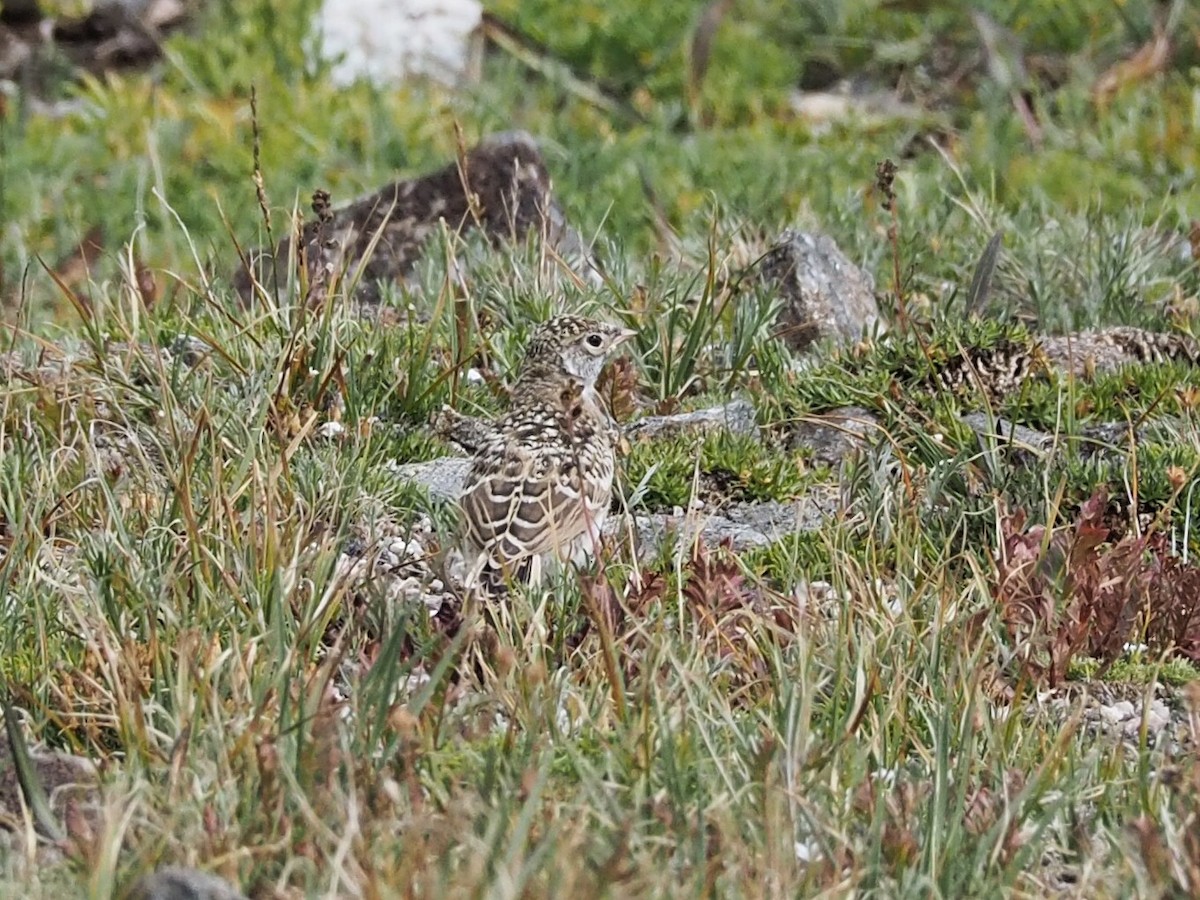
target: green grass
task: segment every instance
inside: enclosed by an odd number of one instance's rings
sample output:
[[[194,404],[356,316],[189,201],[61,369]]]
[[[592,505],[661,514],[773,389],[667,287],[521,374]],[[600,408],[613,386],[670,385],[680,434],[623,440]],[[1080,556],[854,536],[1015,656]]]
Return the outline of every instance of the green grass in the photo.
[[[196,865],[234,879],[249,896],[1041,896],[1193,894],[1200,770],[1165,741],[1121,742],[1086,729],[1075,693],[1050,703],[1024,677],[994,598],[998,533],[1009,509],[1062,527],[1099,483],[1136,512],[1172,511],[1167,532],[1180,552],[1197,553],[1195,371],[1150,365],[1078,382],[1046,380],[999,399],[938,388],[937,374],[961,352],[1032,342],[1032,333],[1113,324],[1194,328],[1200,271],[1179,249],[1200,213],[1197,12],[1181,3],[1172,15],[1176,55],[1167,70],[1095,104],[1095,78],[1152,36],[1158,4],[982,3],[1024,46],[1043,138],[1031,145],[1004,89],[973,68],[957,82],[930,61],[979,59],[976,29],[960,4],[753,0],[733,7],[715,30],[707,73],[698,80],[691,48],[707,3],[496,1],[487,7],[555,63],[538,74],[504,51],[488,55],[482,82],[455,92],[429,84],[339,89],[305,56],[307,0],[214,0],[150,71],[52,83],[51,97],[73,104],[52,118],[25,97],[0,122],[0,332],[23,372],[0,383],[0,671],[33,741],[103,761],[102,804],[87,827],[59,813],[71,837],[59,857],[37,861],[19,810],[0,824],[0,897],[123,897],[139,874],[165,862]],[[430,518],[439,544],[453,540],[453,510],[396,479],[392,465],[443,454],[425,424],[444,403],[477,416],[498,412],[505,397],[467,370],[509,385],[532,325],[560,306],[618,316],[639,331],[630,345],[644,407],[692,408],[736,394],[754,402],[765,440],[719,435],[636,441],[622,464],[627,493],[642,484],[640,511],[795,497],[840,480],[846,508],[820,528],[735,557],[676,545],[643,559],[618,550],[603,572],[619,603],[570,570],[510,603],[493,635],[470,608],[462,631],[344,576],[343,550]],[[252,86],[272,237],[319,186],[340,202],[452,159],[456,140],[519,127],[538,135],[567,217],[596,242],[609,277],[601,288],[551,285],[539,275],[536,247],[439,246],[388,302],[412,315],[391,326],[361,321],[341,296],[302,314],[288,277],[278,306],[238,307],[229,286],[236,250],[268,241],[253,183]],[[772,336],[773,297],[733,277],[783,225],[823,229],[874,276],[884,308],[905,310],[912,331],[798,361]],[[791,90],[841,77],[906,86],[930,111],[913,121],[841,121],[822,131],[790,111]],[[785,447],[792,422],[847,404],[869,408],[881,423],[862,453],[830,472]],[[961,425],[961,414],[986,409],[1053,435],[1065,450],[1053,463],[1014,460]],[[1194,666],[1129,653],[1104,673],[1105,680],[1171,686],[1174,706],[1196,703]],[[1138,454],[1081,458],[1090,425],[1148,419]],[[47,272],[98,227],[104,249],[71,301]],[[1005,239],[983,316],[966,320],[967,285],[994,232]],[[898,161],[895,243],[873,174],[884,157]],[[61,379],[37,370],[46,341],[73,343],[82,357]],[[196,366],[158,354],[186,334],[214,349]],[[148,309],[134,289],[131,262],[153,271],[161,298]],[[608,100],[590,103],[562,73],[594,83]],[[1084,684],[1100,667],[1077,657],[1069,671]]]

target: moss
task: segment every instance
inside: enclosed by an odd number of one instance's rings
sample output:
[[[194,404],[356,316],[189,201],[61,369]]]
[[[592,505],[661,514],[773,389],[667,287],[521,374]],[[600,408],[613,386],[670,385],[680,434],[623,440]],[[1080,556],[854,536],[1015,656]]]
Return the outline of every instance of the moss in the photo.
[[[634,443],[625,464],[626,479],[633,488],[640,488],[642,505],[653,510],[687,507],[694,498],[709,502],[784,500],[800,495],[821,475],[809,466],[801,454],[784,451],[751,437],[721,431],[698,438],[685,435],[663,440],[645,440]]]

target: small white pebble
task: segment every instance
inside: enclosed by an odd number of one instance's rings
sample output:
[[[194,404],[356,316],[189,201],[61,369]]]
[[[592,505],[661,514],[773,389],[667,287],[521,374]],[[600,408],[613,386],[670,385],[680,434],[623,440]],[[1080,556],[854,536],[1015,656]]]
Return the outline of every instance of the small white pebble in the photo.
[[[421,595],[421,602],[426,608],[430,617],[434,617],[439,613],[443,603],[443,595],[425,593]]]
[[[345,426],[340,422],[331,420],[324,423],[318,428],[318,434],[322,437],[327,438],[331,438],[339,436],[346,432]]]
[[[673,506],[671,515],[675,517],[682,517],[684,513],[683,507],[678,506]]]
[[[1110,705],[1103,705],[1098,710],[1101,717],[1107,724],[1114,725],[1129,719],[1134,715],[1134,709],[1132,703],[1125,701],[1121,701]]]
[[[482,384],[485,380],[481,371],[477,368],[471,367],[466,371],[466,379],[468,383],[477,384]]]
[[[821,854],[818,846],[813,841],[796,841],[794,844],[794,851],[797,861],[804,863],[810,863],[820,858]]]
[[[705,503],[702,499],[694,497],[689,502],[689,509],[694,510],[701,510],[705,508]]]
[[[402,803],[404,798],[400,785],[395,779],[389,778],[384,778],[382,785],[382,791],[393,804],[398,805]]]

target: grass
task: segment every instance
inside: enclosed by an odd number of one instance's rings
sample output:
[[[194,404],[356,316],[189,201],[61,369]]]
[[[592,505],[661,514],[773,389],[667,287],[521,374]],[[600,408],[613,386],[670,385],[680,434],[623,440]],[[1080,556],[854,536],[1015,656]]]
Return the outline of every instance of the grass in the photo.
[[[96,809],[53,808],[68,837],[54,854],[21,809],[4,809],[0,896],[120,898],[142,873],[167,862],[195,865],[235,880],[250,897],[445,895],[1183,896],[1198,890],[1200,773],[1176,735],[1120,740],[1086,727],[1088,679],[1171,688],[1170,705],[1197,715],[1196,668],[1179,653],[1130,652],[1109,667],[1077,654],[1068,670],[1084,691],[1044,694],[1002,605],[998,561],[1011,509],[1065,535],[1100,484],[1114,496],[1116,524],[1154,515],[1179,557],[1196,558],[1194,371],[1179,365],[1144,366],[1080,381],[1046,379],[998,399],[939,388],[936,374],[961,353],[1032,341],[1032,333],[1116,324],[1193,328],[1200,270],[1181,250],[1197,205],[1197,13],[1181,3],[1171,15],[1176,57],[1165,71],[1095,101],[1096,77],[1153,36],[1155,4],[983,3],[1023,46],[1043,134],[1032,144],[1003,86],[986,77],[972,21],[956,4],[748,2],[718,23],[705,72],[696,55],[704,4],[490,3],[528,52],[556,61],[538,76],[510,52],[489,54],[482,83],[455,92],[429,84],[336,90],[306,55],[305,2],[218,0],[145,71],[51,85],[70,110],[54,118],[23,97],[0,118],[0,280],[5,346],[20,362],[0,393],[0,672],[32,745],[76,752],[104,763]],[[499,411],[531,326],[558,306],[621,316],[631,326],[636,398],[644,408],[692,408],[736,394],[754,402],[765,440],[716,435],[636,442],[622,465],[626,486],[644,485],[638,512],[795,496],[840,480],[846,508],[818,529],[742,555],[670,544],[655,558],[616,552],[597,580],[562,571],[545,591],[516,595],[497,629],[396,600],[387,578],[348,579],[347,552],[397,540],[433,555],[452,538],[453,510],[396,479],[392,465],[443,454],[425,423],[444,403],[476,415]],[[250,88],[257,92],[260,158],[275,237],[316,186],[341,201],[453,157],[456,123],[468,138],[518,126],[538,134],[568,218],[596,241],[609,278],[600,288],[549,283],[531,246],[491,250],[445,238],[388,304],[409,314],[388,327],[360,320],[342,296],[304,312],[289,281],[277,303],[238,307],[228,283],[240,247],[267,240],[254,186]],[[797,361],[771,334],[772,297],[733,277],[784,224],[824,229],[874,276],[884,307],[904,311],[908,332]],[[962,426],[961,413],[984,409],[1044,431],[1075,452],[1097,422],[1147,422],[1138,453],[1024,462]],[[789,108],[791,90],[845,76],[906,86],[927,111],[920,119],[811,125]],[[849,404],[867,408],[880,422],[864,453],[831,472],[784,448],[793,421]],[[984,316],[967,322],[967,284],[994,232],[1004,239]],[[1052,581],[1053,557],[1034,570],[1056,616],[1082,588]],[[882,158],[898,160],[894,224],[873,179]],[[61,263],[92,232],[102,248],[82,274]],[[192,335],[211,348],[198,363],[162,352]],[[73,344],[80,360],[60,374],[47,343]],[[584,99],[563,72],[598,86],[605,103]],[[928,62],[945,56],[971,73],[957,80]],[[140,267],[155,279],[155,303],[138,287]]]

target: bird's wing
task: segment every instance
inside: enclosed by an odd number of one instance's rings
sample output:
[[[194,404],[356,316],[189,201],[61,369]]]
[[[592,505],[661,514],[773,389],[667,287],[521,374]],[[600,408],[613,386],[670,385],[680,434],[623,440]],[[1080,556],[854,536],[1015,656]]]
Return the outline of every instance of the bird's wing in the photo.
[[[481,455],[471,470],[460,501],[467,537],[477,548],[503,562],[541,555],[573,540],[585,531],[598,501],[598,487],[581,477],[573,459],[565,459],[561,454],[537,451],[516,441],[509,441],[501,451]]]

